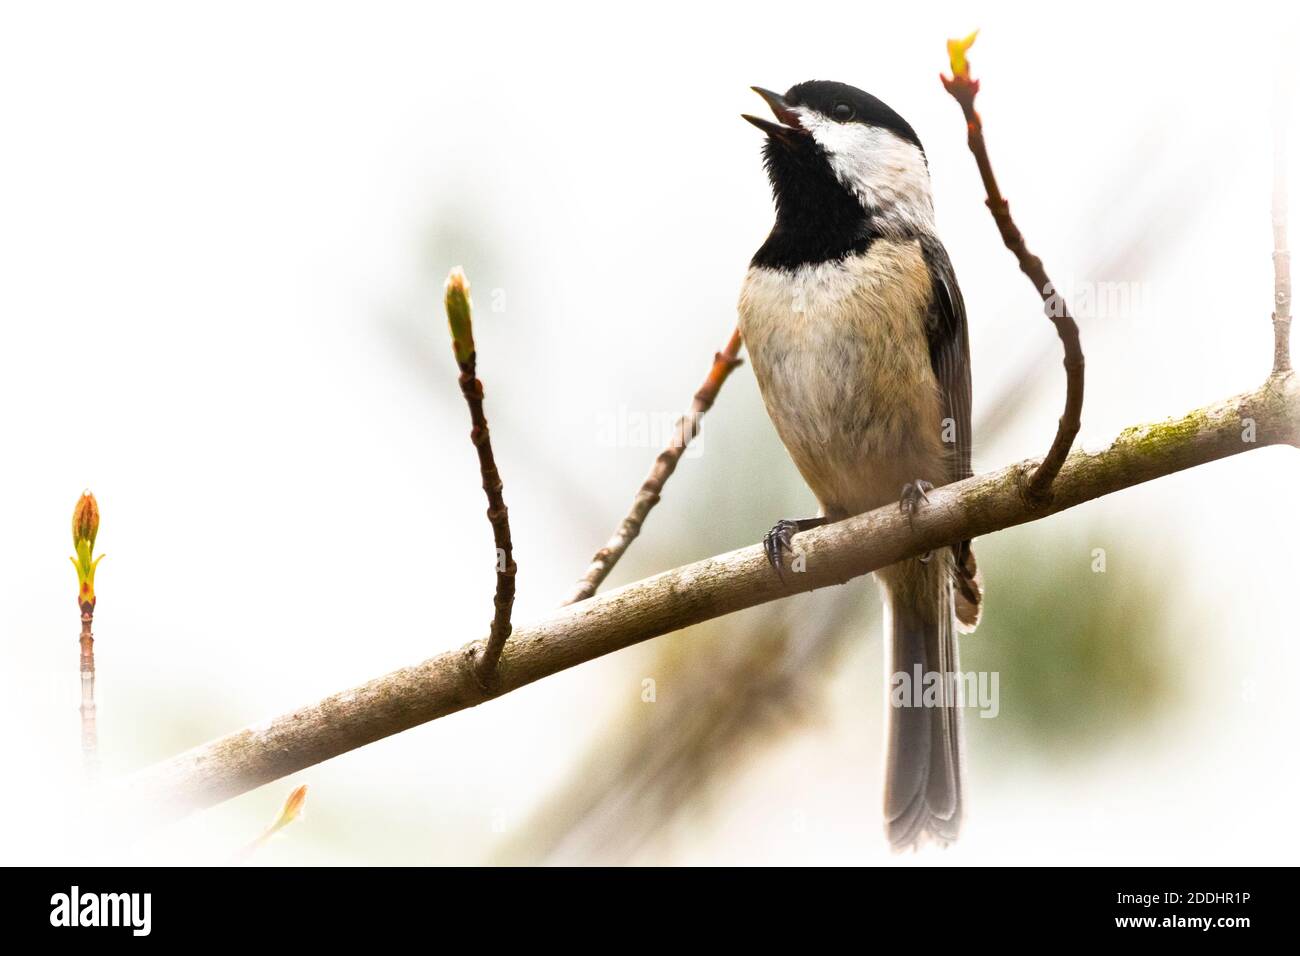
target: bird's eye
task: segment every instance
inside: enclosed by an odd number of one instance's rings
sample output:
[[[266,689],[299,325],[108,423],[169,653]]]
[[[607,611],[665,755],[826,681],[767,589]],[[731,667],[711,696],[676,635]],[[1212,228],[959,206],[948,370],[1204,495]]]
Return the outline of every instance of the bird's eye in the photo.
[[[846,103],[841,103],[836,104],[833,108],[832,113],[833,118],[839,122],[846,122],[852,119],[854,115],[854,110],[852,106]]]

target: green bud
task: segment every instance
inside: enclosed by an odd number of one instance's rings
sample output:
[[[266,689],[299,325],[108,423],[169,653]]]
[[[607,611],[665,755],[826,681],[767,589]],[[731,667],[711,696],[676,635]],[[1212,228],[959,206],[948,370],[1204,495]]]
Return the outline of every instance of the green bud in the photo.
[[[458,364],[463,365],[473,356],[475,349],[472,324],[472,303],[470,297],[469,283],[462,268],[458,266],[451,270],[445,283],[445,304],[452,340],[454,354]]]

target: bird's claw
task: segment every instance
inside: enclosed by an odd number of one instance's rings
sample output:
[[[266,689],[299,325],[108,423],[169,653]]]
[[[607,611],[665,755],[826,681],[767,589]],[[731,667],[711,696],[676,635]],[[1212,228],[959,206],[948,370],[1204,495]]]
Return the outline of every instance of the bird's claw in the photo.
[[[901,491],[899,505],[901,511],[908,515],[909,520],[919,507],[920,502],[929,502],[927,491],[933,490],[934,485],[923,479],[918,479],[904,485]]]
[[[799,523],[788,519],[781,519],[764,535],[763,542],[764,550],[769,563],[776,572],[779,578],[784,581],[782,552],[793,552],[792,540],[794,535],[800,530]]]
[[[782,558],[782,552],[793,552],[792,540],[794,535],[826,524],[829,519],[824,515],[822,516],[796,520],[788,519],[779,520],[764,536],[763,543],[765,553],[770,564],[781,580],[785,582]]]
[[[930,503],[927,492],[934,489],[933,484],[923,479],[917,479],[904,485],[901,491],[899,506],[901,511],[907,515],[910,524],[914,515],[919,508],[921,502]],[[921,563],[927,563],[933,558],[933,552],[928,552],[918,558]]]

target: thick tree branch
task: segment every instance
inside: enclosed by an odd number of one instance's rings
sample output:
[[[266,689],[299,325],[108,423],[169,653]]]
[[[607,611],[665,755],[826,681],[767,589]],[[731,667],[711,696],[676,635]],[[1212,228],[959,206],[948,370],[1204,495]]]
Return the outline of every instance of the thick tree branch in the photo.
[[[949,48],[953,77],[940,77],[945,88],[960,105],[967,124],[968,146],[976,161],[986,193],[986,202],[1006,247],[1014,254],[1021,270],[1031,281],[1043,301],[1045,314],[1054,325],[1063,346],[1067,385],[1066,403],[1052,445],[1029,481],[1028,493],[1041,498],[1051,494],[1053,481],[1065,461],[1080,429],[1084,392],[1084,359],[1077,324],[1070,314],[1064,298],[1051,281],[1040,258],[1030,252],[1022,234],[1011,216],[1008,203],[1001,193],[992,169],[983,135],[982,121],[973,103],[981,85],[970,76],[965,54],[976,37],[974,32],[964,40],[949,40]]]
[[[668,571],[558,611],[542,621],[517,629],[501,658],[494,687],[487,691],[477,679],[474,660],[484,643],[480,640],[194,749],[115,783],[116,794],[131,810],[157,819],[209,806],[358,747],[480,703],[570,667],[657,636],[794,593],[840,583],[908,557],[1041,518],[1137,484],[1266,445],[1300,445],[1300,385],[1294,372],[1272,376],[1261,388],[1164,422],[1125,429],[1103,452],[1072,452],[1057,477],[1050,502],[1031,496],[1027,485],[1038,461],[1027,461],[933,491],[928,505],[910,519],[892,506],[807,532],[797,538],[808,569],[781,582],[772,573],[760,546],[752,546]]]
[[[695,394],[691,407],[677,422],[669,445],[657,456],[650,472],[637,494],[627,515],[605,546],[595,553],[587,570],[563,603],[567,605],[587,599],[593,595],[637,536],[648,514],[658,503],[665,484],[674,472],[687,446],[699,431],[701,418],[713,405],[722,386],[729,375],[742,361],[738,356],[742,345],[740,330],[736,328],[723,351],[715,353],[714,361],[704,382]]]

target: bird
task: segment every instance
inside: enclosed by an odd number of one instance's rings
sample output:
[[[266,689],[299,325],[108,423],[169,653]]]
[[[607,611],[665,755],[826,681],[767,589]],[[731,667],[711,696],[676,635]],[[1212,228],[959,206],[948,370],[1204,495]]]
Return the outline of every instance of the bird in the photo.
[[[755,86],[776,119],[742,116],[766,134],[763,157],[775,208],[775,223],[745,273],[739,300],[739,327],[767,412],[792,461],[821,506],[816,517],[780,520],[764,537],[765,554],[778,576],[799,532],[896,502],[910,518],[927,504],[929,490],[971,476],[971,370],[966,310],[949,255],[936,232],[928,159],[914,128],[879,98],[847,84],[816,80],[796,84],[783,95]],[[885,599],[890,666],[884,797],[885,833],[894,850],[952,843],[962,827],[965,774],[957,634],[975,630],[982,606],[983,584],[969,540],[894,564],[875,573]],[[925,696],[911,685],[918,677],[935,689]]]

